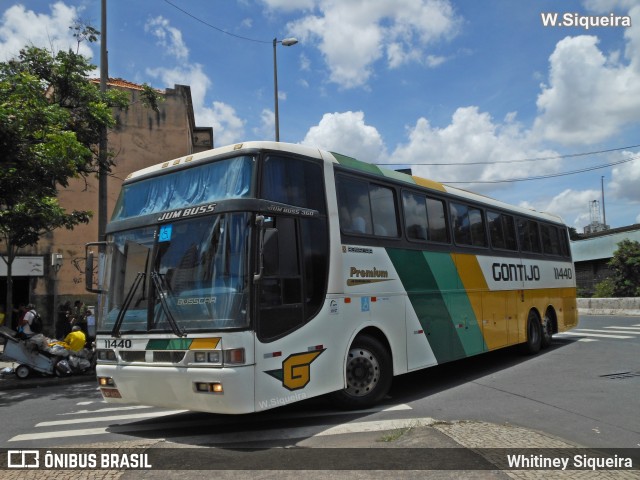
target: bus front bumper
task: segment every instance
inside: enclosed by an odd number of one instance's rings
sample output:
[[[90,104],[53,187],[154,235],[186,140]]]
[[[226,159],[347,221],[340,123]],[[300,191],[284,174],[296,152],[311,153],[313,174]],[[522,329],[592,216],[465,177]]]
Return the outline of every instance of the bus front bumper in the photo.
[[[99,364],[96,368],[99,385],[103,396],[108,403],[120,403],[146,405],[167,408],[227,414],[249,413],[255,411],[254,398],[254,365],[235,367],[212,368],[141,366]]]

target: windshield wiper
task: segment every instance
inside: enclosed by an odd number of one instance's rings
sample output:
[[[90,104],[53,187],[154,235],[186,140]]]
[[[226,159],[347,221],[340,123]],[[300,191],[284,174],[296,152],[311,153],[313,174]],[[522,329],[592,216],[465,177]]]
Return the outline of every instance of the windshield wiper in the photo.
[[[166,298],[167,294],[165,290],[162,285],[162,281],[160,276],[155,270],[151,274],[151,279],[158,295],[162,308],[173,331],[176,336],[183,337],[187,335],[187,333],[181,329],[181,328],[177,323],[170,309]]]
[[[111,334],[112,337],[120,337],[120,329],[125,317],[125,315],[138,288],[142,280],[146,274],[143,272],[138,272],[129,290],[122,306],[119,312],[113,327]]]

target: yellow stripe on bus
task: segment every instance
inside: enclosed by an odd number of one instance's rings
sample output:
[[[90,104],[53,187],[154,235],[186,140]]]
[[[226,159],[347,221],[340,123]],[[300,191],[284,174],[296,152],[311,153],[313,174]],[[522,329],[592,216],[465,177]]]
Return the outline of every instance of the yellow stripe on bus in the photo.
[[[424,187],[439,191],[444,192],[446,191],[442,184],[439,183],[434,181],[415,176],[412,176],[412,177],[416,184]]]
[[[220,338],[194,338],[189,348],[190,350],[201,349],[215,349],[220,341]]]

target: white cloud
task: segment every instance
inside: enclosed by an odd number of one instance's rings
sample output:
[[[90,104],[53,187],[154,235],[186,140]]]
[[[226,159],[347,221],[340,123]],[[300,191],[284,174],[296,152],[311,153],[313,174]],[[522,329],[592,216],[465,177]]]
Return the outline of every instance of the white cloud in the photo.
[[[199,113],[199,124],[213,126],[215,146],[218,147],[235,143],[244,139],[244,131],[245,121],[238,117],[237,113],[233,107],[222,102],[214,101],[213,108],[202,108]]]
[[[616,11],[616,9],[630,9],[637,5],[637,0],[585,0],[584,3],[585,7],[595,13],[604,14],[608,14],[612,12]]]
[[[363,111],[355,112],[350,111],[341,113],[325,114],[318,125],[310,129],[301,143],[355,157],[360,160],[375,163],[384,161],[386,152],[382,138],[378,131],[373,127],[365,124]]]
[[[432,127],[426,118],[420,118],[413,127],[408,129],[408,143],[398,146],[390,157],[395,164],[437,163],[441,165],[421,166],[413,166],[413,172],[417,175],[445,182],[491,181],[518,178],[555,172],[560,168],[558,162],[551,160],[539,160],[527,162],[507,163],[497,163],[489,165],[478,165],[473,163],[482,162],[499,162],[550,157],[558,154],[552,151],[540,148],[525,129],[516,121],[515,114],[508,114],[503,123],[495,123],[489,114],[480,112],[477,107],[464,107],[456,110],[449,125],[443,128]],[[476,184],[473,189],[480,190],[487,189],[480,184]],[[491,184],[491,188],[495,188],[496,184]]]
[[[18,4],[10,7],[5,11],[0,19],[0,61],[6,61],[16,56],[23,47],[31,45],[56,51],[71,49],[75,52],[78,47],[77,42],[73,35],[73,31],[69,29],[78,17],[79,10],[74,7],[68,6],[60,1],[50,5],[51,14],[38,14],[31,10],[27,10],[23,5]],[[87,42],[82,42],[79,47],[79,54],[92,59],[93,53]]]
[[[619,132],[621,128],[640,121],[640,27],[635,26],[625,29],[626,48],[622,59],[619,52],[613,52],[607,56],[599,49],[597,36],[567,37],[559,42],[550,57],[550,69],[548,85],[544,85],[536,103],[541,114],[536,118],[534,129],[541,138],[567,145],[586,145],[598,143]],[[640,6],[632,9],[629,13],[633,18],[640,17]],[[592,1],[593,6],[601,7],[612,2]],[[628,2],[616,2],[622,7]]]
[[[150,32],[158,38],[160,44],[168,49],[178,60],[179,66],[172,68],[163,67],[145,70],[149,76],[160,79],[167,87],[172,87],[176,84],[186,85],[190,86],[195,119],[197,124],[203,126],[211,126],[214,134],[214,146],[224,146],[244,140],[244,134],[245,121],[239,117],[236,111],[232,106],[220,101],[213,101],[209,106],[205,99],[207,92],[212,87],[212,82],[205,73],[202,65],[197,63],[189,64],[188,59],[189,52],[183,41],[181,32],[170,25],[169,21],[161,17],[152,20],[145,25],[145,30]]]
[[[165,85],[171,88],[176,84],[189,85],[191,89],[192,100],[194,105],[194,109],[196,109],[204,104],[206,92],[211,86],[212,82],[204,72],[202,65],[196,63],[194,64],[186,64],[182,66],[173,68],[163,68],[147,69],[146,72],[149,76],[160,79]]]
[[[144,28],[145,32],[150,33],[157,38],[157,43],[162,47],[170,54],[174,56],[179,60],[187,60],[189,53],[188,49],[183,41],[181,31],[170,25],[170,21],[159,15],[158,17],[148,20],[145,24]]]
[[[201,64],[194,64],[170,69],[166,68],[148,69],[146,73],[152,77],[160,79],[166,85],[172,87],[176,84],[190,85],[195,118],[198,125],[213,127],[215,146],[227,145],[243,139],[245,121],[239,118],[234,108],[222,102],[214,101],[209,107],[205,102],[206,94],[211,85],[211,81],[204,72]]]
[[[364,87],[373,73],[373,65],[386,54],[389,68],[396,68],[408,62],[420,62],[432,67],[442,62],[434,62],[427,53],[429,45],[436,41],[449,39],[457,34],[460,22],[448,0],[380,0],[376,2],[348,2],[333,0],[317,0],[315,5],[320,14],[310,14],[287,24],[288,30],[304,42],[319,38],[319,48],[329,68],[331,81],[345,88]],[[274,0],[265,0],[273,9],[281,3]]]
[[[616,198],[621,199],[627,199],[633,202],[640,202],[640,152],[627,152],[621,153],[621,159],[635,159],[626,163],[615,166],[612,170],[611,175],[611,180],[608,186],[612,195]]]
[[[598,190],[588,190],[578,191],[571,189],[567,189],[554,197],[545,205],[540,206],[539,210],[554,213],[562,216],[565,222],[582,233],[582,228],[590,223],[590,205],[595,200],[600,200],[602,193]]]
[[[263,0],[269,9],[275,10],[290,11],[298,10],[303,9],[313,9],[316,0]]]
[[[275,115],[273,111],[266,108],[262,110],[260,117],[260,125],[252,130],[256,138],[265,139],[269,139],[274,138],[275,134]]]

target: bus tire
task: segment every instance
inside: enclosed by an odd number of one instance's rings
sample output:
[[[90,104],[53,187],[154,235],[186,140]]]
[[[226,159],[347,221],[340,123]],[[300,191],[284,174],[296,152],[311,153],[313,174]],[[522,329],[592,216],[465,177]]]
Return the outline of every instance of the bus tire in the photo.
[[[548,312],[544,317],[542,321],[541,330],[541,348],[545,349],[551,345],[554,328],[553,321]]]
[[[380,341],[368,335],[361,335],[355,339],[348,352],[346,366],[346,375],[347,387],[332,394],[331,398],[339,407],[349,409],[358,409],[368,407],[377,403],[387,394],[392,382],[392,363],[390,354]]]
[[[523,353],[531,355],[539,352],[542,344],[542,330],[539,318],[537,314],[533,309],[529,313],[527,323],[527,340],[522,346]]]

